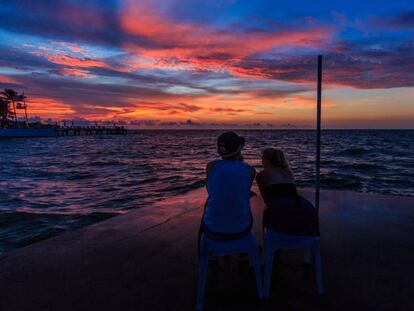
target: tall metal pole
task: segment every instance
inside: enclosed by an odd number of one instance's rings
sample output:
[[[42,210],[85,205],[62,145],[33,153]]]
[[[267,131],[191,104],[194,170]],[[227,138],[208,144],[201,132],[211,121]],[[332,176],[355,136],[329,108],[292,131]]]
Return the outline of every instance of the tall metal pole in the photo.
[[[320,192],[320,160],[321,138],[321,111],[322,89],[322,55],[318,55],[318,62],[317,85],[317,128],[316,151],[316,177],[315,184],[316,188],[315,197],[315,205],[318,212],[319,212]]]

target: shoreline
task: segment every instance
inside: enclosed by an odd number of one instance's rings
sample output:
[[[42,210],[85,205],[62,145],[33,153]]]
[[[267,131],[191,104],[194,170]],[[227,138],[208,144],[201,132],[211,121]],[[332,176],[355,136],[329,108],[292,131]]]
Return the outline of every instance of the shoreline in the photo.
[[[92,226],[117,217],[128,214],[136,210],[143,209],[150,209],[155,207],[153,206],[161,203],[162,205],[163,201],[170,200],[167,198],[158,198],[157,201],[147,206],[120,211],[116,212],[115,215],[111,216],[106,219],[95,222],[79,228],[74,229],[70,229],[61,233],[34,242],[20,247],[14,248],[8,251],[0,252],[0,261],[9,254],[15,251],[50,239],[78,230],[80,230],[86,227]],[[372,192],[367,192],[347,190],[333,189],[321,188],[321,192],[331,191],[340,192],[351,196],[353,194],[367,195],[371,195],[377,197],[377,200],[381,198],[387,200],[391,198],[414,199],[414,195],[406,195],[388,194]],[[311,187],[298,187],[298,191],[308,193],[308,198],[310,202],[314,203],[314,189]],[[190,189],[186,192],[180,193],[170,198],[185,196],[192,193],[192,192],[205,190],[204,186],[194,189]],[[256,192],[260,197],[260,193],[256,185],[253,185],[252,190]],[[81,214],[66,214],[70,216],[76,216]],[[413,205],[413,211],[414,209],[414,203]]]

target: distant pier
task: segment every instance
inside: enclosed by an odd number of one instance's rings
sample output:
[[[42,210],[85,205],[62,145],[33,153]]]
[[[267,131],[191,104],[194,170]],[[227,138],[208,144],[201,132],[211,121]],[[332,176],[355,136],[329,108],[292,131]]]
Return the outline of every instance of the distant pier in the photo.
[[[58,126],[42,125],[38,124],[27,126],[26,125],[13,127],[1,128],[0,126],[0,138],[17,138],[40,137],[72,136],[89,135],[126,135],[128,131],[126,128],[114,126],[115,127],[93,127],[71,126],[70,127],[64,126]]]
[[[125,127],[121,126],[111,127],[91,127],[73,126],[67,127],[63,126],[65,127],[60,127],[56,128],[57,135],[60,136],[69,136],[92,135],[126,135],[128,131]]]

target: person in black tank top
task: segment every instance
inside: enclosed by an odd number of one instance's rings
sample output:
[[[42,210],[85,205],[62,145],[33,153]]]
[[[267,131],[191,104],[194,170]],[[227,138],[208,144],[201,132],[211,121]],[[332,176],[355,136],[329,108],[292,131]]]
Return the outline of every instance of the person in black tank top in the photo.
[[[293,176],[283,152],[279,149],[269,148],[263,151],[262,157],[262,161],[264,169],[257,175],[256,180],[263,198],[266,205],[263,215],[263,227],[279,233],[301,236],[319,236],[319,224],[317,212],[312,203],[300,195],[297,191]]]

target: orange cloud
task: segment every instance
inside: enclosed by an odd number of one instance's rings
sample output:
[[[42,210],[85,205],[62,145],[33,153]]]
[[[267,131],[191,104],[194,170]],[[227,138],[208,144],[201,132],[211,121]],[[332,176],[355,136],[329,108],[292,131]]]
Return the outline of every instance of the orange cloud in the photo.
[[[75,113],[71,106],[63,101],[55,99],[42,97],[28,97],[27,102],[29,108],[28,110],[29,116],[33,115],[40,116],[44,118],[49,118],[58,119],[65,118],[69,116],[74,115]]]
[[[84,48],[75,43],[69,43],[62,41],[54,41],[53,44],[57,46],[61,46],[66,48],[75,53],[84,54],[86,54],[86,52]]]
[[[80,58],[60,53],[55,54],[53,53],[38,51],[32,51],[31,53],[38,56],[45,57],[49,61],[56,64],[69,66],[76,67],[86,68],[91,67],[109,67],[105,62],[88,58]]]
[[[238,32],[220,31],[193,23],[186,23],[168,20],[153,10],[148,5],[130,0],[125,3],[124,9],[120,12],[120,23],[123,31],[135,37],[142,44],[131,41],[124,42],[124,48],[136,52],[142,59],[136,62],[136,66],[156,68],[170,68],[221,71],[229,69],[234,75],[256,75],[261,73],[242,69],[237,69],[235,65],[245,57],[253,54],[267,51],[282,46],[319,47],[329,41],[332,35],[332,30],[323,27],[299,30],[285,30]]]
[[[57,70],[51,72],[56,74],[74,77],[86,78],[90,78],[94,77],[88,70],[73,68],[67,68],[67,67]]]
[[[0,75],[0,83],[6,83],[17,84],[18,82],[13,78],[9,76],[4,75]]]

